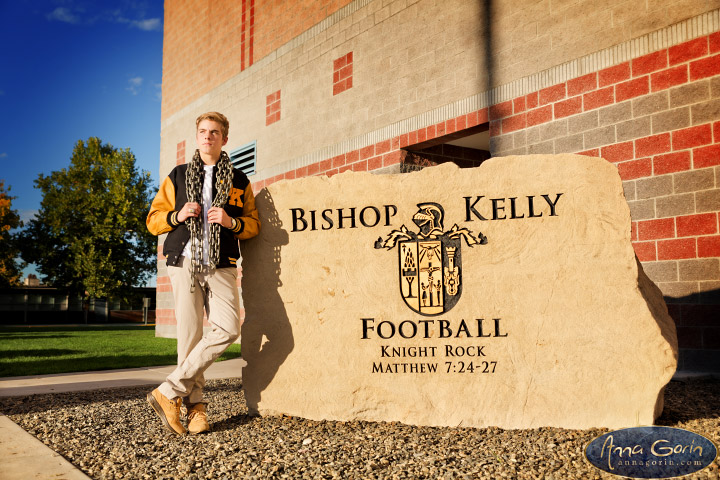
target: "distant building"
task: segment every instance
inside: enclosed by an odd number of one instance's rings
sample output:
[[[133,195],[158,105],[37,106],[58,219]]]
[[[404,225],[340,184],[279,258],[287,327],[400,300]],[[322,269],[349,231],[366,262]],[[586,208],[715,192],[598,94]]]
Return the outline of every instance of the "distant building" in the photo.
[[[678,326],[682,369],[718,370],[720,363],[720,112],[720,10],[710,10],[712,2],[589,0],[520,2],[493,0],[318,0],[311,2],[268,2],[260,0],[190,0],[165,4],[160,176],[191,158],[194,150],[194,118],[204,111],[219,110],[231,119],[228,152],[249,174],[256,193],[277,180],[354,171],[399,172],[448,161],[464,166],[477,165],[489,156],[570,152],[602,157],[617,165],[631,211],[633,246],[645,270],[665,295]],[[159,260],[157,284],[157,335],[173,337],[175,323],[172,297],[164,261]]]
[[[23,285],[26,286],[35,287],[42,286],[42,285],[36,275],[31,273],[23,280]]]

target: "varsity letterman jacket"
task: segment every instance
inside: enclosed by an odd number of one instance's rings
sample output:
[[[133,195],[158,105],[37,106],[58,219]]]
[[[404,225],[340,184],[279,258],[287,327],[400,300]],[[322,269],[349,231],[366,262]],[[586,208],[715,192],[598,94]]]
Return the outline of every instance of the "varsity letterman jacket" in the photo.
[[[185,223],[177,221],[177,215],[187,201],[186,179],[187,163],[175,167],[163,181],[152,203],[146,222],[147,227],[153,235],[168,234],[163,245],[163,252],[169,266],[176,266],[185,246],[190,238],[190,233]],[[239,247],[238,240],[248,239],[258,234],[260,227],[259,217],[255,205],[255,200],[248,177],[240,169],[233,169],[233,177],[232,186],[224,209],[228,215],[236,220],[236,229],[221,227],[220,236],[220,253],[217,268],[236,266],[239,256]],[[216,178],[217,167],[213,171],[213,199],[216,195]],[[204,174],[199,180],[202,186]]]

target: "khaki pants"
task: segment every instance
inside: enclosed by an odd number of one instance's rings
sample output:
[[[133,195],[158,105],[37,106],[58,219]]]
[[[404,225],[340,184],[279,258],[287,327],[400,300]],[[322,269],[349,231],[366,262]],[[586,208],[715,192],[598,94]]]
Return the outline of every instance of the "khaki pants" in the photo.
[[[186,404],[203,403],[204,371],[239,337],[241,323],[239,317],[239,293],[237,285],[237,268],[233,267],[211,270],[206,266],[196,275],[194,292],[190,292],[191,278],[190,273],[191,261],[182,256],[177,266],[168,266],[168,272],[172,287],[175,304],[175,314],[177,322],[177,340],[178,366],[159,387],[160,392],[168,398],[182,397]],[[212,330],[203,338],[203,313],[205,309]]]

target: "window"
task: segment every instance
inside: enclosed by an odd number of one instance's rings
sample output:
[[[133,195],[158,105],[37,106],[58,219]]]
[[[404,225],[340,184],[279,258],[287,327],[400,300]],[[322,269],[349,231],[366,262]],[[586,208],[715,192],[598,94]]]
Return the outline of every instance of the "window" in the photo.
[[[233,167],[238,168],[248,176],[256,173],[256,141],[254,141],[235,149],[230,152],[230,160]]]

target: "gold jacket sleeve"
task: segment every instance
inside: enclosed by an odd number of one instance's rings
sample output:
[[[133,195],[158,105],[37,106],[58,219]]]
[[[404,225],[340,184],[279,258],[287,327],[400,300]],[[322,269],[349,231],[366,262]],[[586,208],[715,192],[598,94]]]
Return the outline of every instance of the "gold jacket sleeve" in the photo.
[[[260,229],[260,225],[259,216],[255,204],[255,200],[251,185],[249,182],[244,192],[243,207],[243,212],[241,217],[235,219],[238,221],[235,229],[235,237],[241,240],[249,239],[257,235]]]
[[[169,232],[179,225],[177,218],[177,212],[175,210],[175,188],[169,176],[163,180],[163,181],[153,201],[148,215],[146,221],[147,229],[154,235],[158,235]]]

